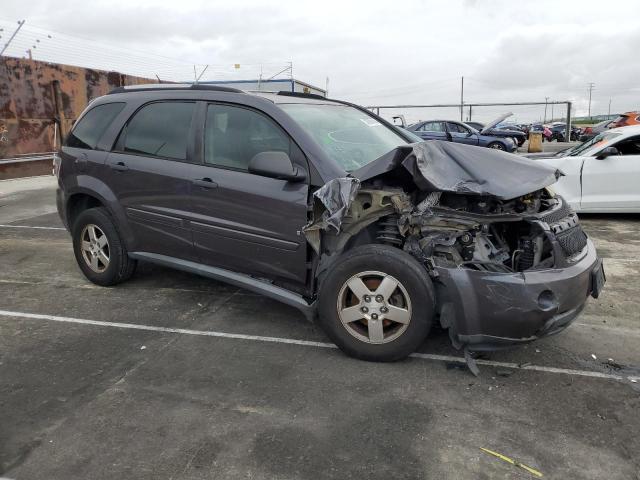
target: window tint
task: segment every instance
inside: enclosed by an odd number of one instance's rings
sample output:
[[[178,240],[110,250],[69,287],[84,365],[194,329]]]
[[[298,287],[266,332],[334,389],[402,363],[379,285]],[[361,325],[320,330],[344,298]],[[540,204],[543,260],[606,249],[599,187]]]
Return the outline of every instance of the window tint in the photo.
[[[70,147],[86,149],[95,149],[97,143],[113,120],[120,112],[124,107],[126,103],[109,103],[94,107],[85,114],[75,126],[67,138],[66,145]]]
[[[137,112],[127,125],[125,132],[124,151],[128,152],[180,160],[186,160],[187,147],[194,103],[180,102],[160,102],[147,105]]]
[[[288,136],[271,119],[260,113],[245,108],[226,105],[208,105],[205,132],[205,163],[215,165],[246,170],[251,159],[260,152],[273,151],[281,151],[290,155],[291,142]]]
[[[427,122],[423,127],[423,131],[438,132],[446,132],[444,122]]]

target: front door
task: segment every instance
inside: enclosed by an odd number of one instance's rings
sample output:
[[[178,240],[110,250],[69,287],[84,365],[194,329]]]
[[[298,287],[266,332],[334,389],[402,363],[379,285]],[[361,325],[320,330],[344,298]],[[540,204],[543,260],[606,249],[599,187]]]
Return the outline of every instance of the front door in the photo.
[[[259,111],[235,105],[209,103],[206,107],[205,125],[202,143],[203,163],[198,166],[191,192],[193,216],[191,222],[195,248],[200,262],[293,284],[305,285],[307,273],[307,245],[302,229],[307,222],[308,183],[304,182],[295,183],[248,173],[248,162],[258,153],[268,151],[284,151],[296,163],[309,171],[304,156],[285,131],[271,119]]]
[[[472,132],[469,128],[465,126],[455,122],[447,122],[447,127],[450,135],[453,142],[466,144],[473,145],[478,145],[478,139],[477,135]]]
[[[587,210],[592,209],[604,210],[608,209],[620,211],[637,211],[640,207],[640,190],[638,186],[640,179],[640,136],[634,136],[610,145],[619,151],[619,155],[612,155],[600,160],[592,156],[587,158],[584,163],[582,173],[582,190],[581,209]]]
[[[106,161],[106,181],[110,189],[114,192],[125,211],[129,225],[135,238],[135,250],[156,253],[189,260],[194,258],[192,238],[188,223],[190,203],[190,191],[194,165],[190,163],[189,143],[192,119],[196,102],[171,102],[152,102],[138,110],[124,128],[116,144],[116,148],[109,155]]]

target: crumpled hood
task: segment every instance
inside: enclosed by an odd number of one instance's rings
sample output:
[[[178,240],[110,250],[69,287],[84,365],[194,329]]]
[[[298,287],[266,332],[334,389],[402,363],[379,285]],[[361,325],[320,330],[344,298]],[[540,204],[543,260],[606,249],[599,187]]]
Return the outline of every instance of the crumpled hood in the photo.
[[[404,169],[418,188],[425,191],[439,191],[466,194],[491,195],[504,200],[512,199],[539,190],[556,182],[563,173],[556,168],[512,154],[497,150],[443,141],[432,140],[399,147],[357,170],[352,172],[353,176],[363,182],[399,169]]]

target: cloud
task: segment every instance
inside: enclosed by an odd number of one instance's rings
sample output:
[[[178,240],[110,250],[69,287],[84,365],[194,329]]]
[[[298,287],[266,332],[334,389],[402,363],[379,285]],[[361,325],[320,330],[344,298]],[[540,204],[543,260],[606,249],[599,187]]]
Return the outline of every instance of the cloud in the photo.
[[[171,1],[131,0],[96,1],[70,0],[53,5],[48,0],[4,0],[0,16],[4,19],[28,18],[26,23],[85,38],[119,49],[94,48],[87,44],[76,55],[69,49],[67,58],[157,69],[164,75],[183,76],[192,69],[190,63],[213,64],[206,73],[211,79],[230,74],[258,76],[260,62],[267,71],[293,60],[295,77],[323,86],[327,76],[331,77],[331,95],[367,104],[394,103],[452,103],[460,100],[460,76],[465,75],[465,99],[478,102],[543,100],[547,97],[573,100],[581,113],[586,109],[586,84],[595,81],[593,105],[599,114],[605,109],[611,96],[613,110],[639,108],[636,88],[640,65],[633,58],[640,46],[639,3],[623,2],[615,9],[602,8],[601,1],[582,0],[579,9],[569,3],[546,0],[531,2],[459,0],[448,2],[405,0],[401,3],[375,0],[366,3],[326,0],[320,3],[280,0],[266,3],[255,0],[216,1],[192,0]],[[452,110],[427,111],[419,115],[457,116]],[[53,52],[60,56],[74,43],[68,39]],[[519,116],[541,116],[540,109],[522,110]],[[496,112],[486,108],[476,114],[490,116]],[[232,64],[241,63],[241,70],[233,73]],[[148,60],[138,51],[147,52]],[[162,60],[159,55],[176,60]]]

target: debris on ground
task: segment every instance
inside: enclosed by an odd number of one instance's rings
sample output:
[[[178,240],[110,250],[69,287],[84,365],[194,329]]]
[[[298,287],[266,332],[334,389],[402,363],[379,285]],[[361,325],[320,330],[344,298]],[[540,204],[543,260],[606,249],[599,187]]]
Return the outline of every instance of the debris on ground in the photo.
[[[143,345],[143,346],[140,347],[140,350],[145,350],[147,347]]]
[[[466,348],[464,350],[464,356],[467,366],[469,370],[474,376],[478,377],[480,373],[479,369],[475,360],[473,357],[472,353]]]
[[[499,453],[482,447],[480,447],[480,450],[513,465],[526,471],[539,478],[543,478],[543,474],[539,471],[522,463],[519,462]]]
[[[595,354],[591,354],[591,357],[595,360],[597,360],[597,356]]]
[[[498,369],[495,374],[501,377],[507,377],[511,376],[514,372],[513,370],[505,369]]]
[[[625,366],[615,361],[611,358],[608,358],[606,364],[607,365],[617,370],[623,369],[624,367]]]

